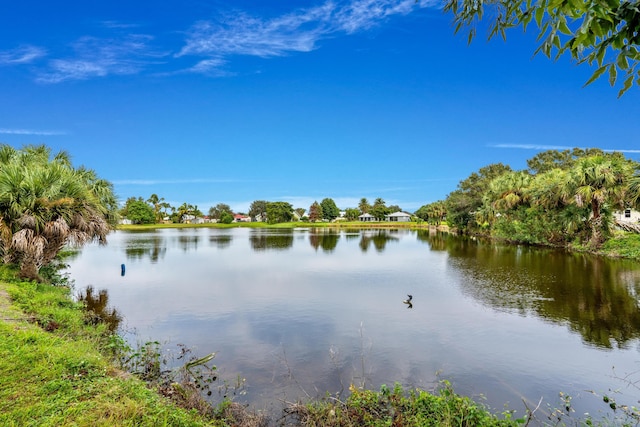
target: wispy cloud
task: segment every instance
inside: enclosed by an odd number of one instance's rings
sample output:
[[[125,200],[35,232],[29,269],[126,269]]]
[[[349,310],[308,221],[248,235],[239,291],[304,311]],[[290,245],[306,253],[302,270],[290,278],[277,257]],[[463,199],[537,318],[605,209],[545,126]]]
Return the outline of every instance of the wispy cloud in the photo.
[[[24,135],[47,136],[56,136],[65,135],[68,133],[61,131],[42,130],[20,129],[14,129],[0,128],[0,134],[19,135]]]
[[[565,146],[551,145],[525,144],[496,144],[488,146],[495,148],[511,148],[516,149],[539,150],[571,150],[576,147]],[[598,148],[605,152],[635,153],[640,153],[640,149],[611,149],[596,147],[577,147],[583,149],[592,148]]]
[[[114,29],[125,29],[138,28],[140,24],[127,23],[119,21],[109,20],[107,21],[103,21],[102,24],[105,28]]]
[[[180,57],[190,55],[214,58],[218,60],[234,55],[242,55],[264,57],[275,57],[297,52],[308,52],[318,48],[318,41],[342,34],[351,34],[374,27],[392,15],[405,15],[416,9],[436,4],[435,1],[429,0],[355,0],[348,2],[338,2],[328,1],[316,7],[301,9],[270,19],[251,16],[243,12],[237,12],[232,15],[226,15],[217,21],[199,21],[189,31],[185,45],[176,56]]]
[[[195,24],[191,29],[185,45],[177,56],[194,55],[221,57],[232,55],[246,55],[263,57],[280,56],[290,52],[307,52],[314,49],[316,41],[326,32],[325,24],[331,13],[332,5],[324,6],[297,12],[270,20],[266,20],[240,12],[223,20],[225,23],[215,23],[208,21],[202,21]]]
[[[23,46],[7,51],[0,51],[0,65],[30,64],[46,56],[51,58],[36,71],[36,81],[43,83],[56,83],[117,75],[127,75],[139,73],[153,66],[167,65],[179,71],[155,73],[161,75],[170,75],[188,72],[216,76],[234,74],[223,70],[233,56],[241,55],[268,58],[312,51],[319,48],[319,42],[329,38],[351,35],[380,25],[390,17],[406,15],[417,9],[438,6],[439,2],[435,0],[319,0],[316,6],[296,9],[274,17],[254,16],[242,11],[231,10],[221,14],[216,19],[198,21],[185,31],[178,30],[172,33],[183,35],[179,49],[153,48],[151,43],[160,43],[151,35],[127,33],[140,26],[134,23],[125,23],[118,21],[103,21],[98,24],[113,33],[113,37],[101,38],[90,36],[83,37],[71,44],[71,53],[67,55],[54,55],[42,48],[34,46]],[[183,65],[194,58],[195,65]],[[172,55],[175,65],[169,62]]]
[[[392,1],[386,0],[360,0],[351,2],[336,10],[335,17],[335,26],[336,30],[344,31],[349,34],[373,27],[389,16],[400,14],[404,15],[410,13],[414,8],[427,6],[428,2],[417,2],[413,0]]]
[[[160,53],[155,53],[149,48],[149,43],[153,38],[147,35],[133,34],[120,39],[103,39],[92,37],[84,37],[74,43],[73,47],[76,54],[74,58],[68,59],[54,59],[49,62],[49,69],[43,72],[38,76],[37,81],[43,83],[57,83],[68,80],[83,80],[95,77],[103,77],[109,75],[121,75],[134,74],[138,72],[151,62],[151,59],[164,56]]]
[[[192,67],[180,72],[185,73],[194,73],[217,77],[232,75],[233,73],[228,72],[223,70],[222,66],[228,62],[224,59],[218,58],[213,58],[209,59],[206,59],[199,62]]]
[[[46,55],[46,51],[40,47],[32,46],[22,46],[15,49],[6,51],[0,51],[0,65],[6,65],[29,64]]]
[[[133,179],[111,180],[114,185],[136,185],[145,186],[154,185],[177,184],[198,184],[221,183],[240,182],[240,180],[230,179],[218,179],[196,178],[194,179],[171,179],[167,180],[157,179]]]

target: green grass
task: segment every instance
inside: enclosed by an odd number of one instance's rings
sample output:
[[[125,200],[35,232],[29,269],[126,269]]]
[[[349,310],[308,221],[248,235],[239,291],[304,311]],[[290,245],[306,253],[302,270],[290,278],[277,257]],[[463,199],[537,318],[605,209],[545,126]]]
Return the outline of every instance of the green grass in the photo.
[[[602,253],[608,256],[627,258],[640,260],[640,234],[628,233],[624,232],[620,232],[615,234],[612,238],[606,241],[602,248]]]
[[[290,414],[301,420],[305,426],[314,427],[352,427],[383,427],[392,426],[415,427],[431,427],[512,426],[522,425],[526,422],[526,418],[512,419],[511,412],[506,412],[499,418],[468,398],[455,394],[448,382],[443,382],[442,387],[437,394],[419,390],[413,390],[406,392],[397,384],[392,391],[386,386],[382,386],[380,391],[364,390],[351,387],[351,393],[344,403],[333,398],[322,402],[312,402],[305,405],[298,405],[291,408]]]
[[[225,424],[206,419],[195,413],[177,407],[150,388],[143,382],[114,368],[106,356],[97,350],[106,346],[107,334],[103,326],[94,327],[85,325],[82,307],[70,300],[68,288],[11,280],[12,270],[0,266],[0,290],[8,293],[13,300],[13,306],[3,306],[1,311],[0,336],[0,426],[199,426]],[[23,313],[22,319],[15,314],[19,312]]]

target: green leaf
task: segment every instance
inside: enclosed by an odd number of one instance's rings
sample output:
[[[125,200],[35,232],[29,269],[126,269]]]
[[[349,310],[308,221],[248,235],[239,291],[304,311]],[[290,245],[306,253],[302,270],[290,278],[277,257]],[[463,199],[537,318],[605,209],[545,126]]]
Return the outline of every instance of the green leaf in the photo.
[[[535,12],[535,19],[538,26],[539,27],[541,26],[543,15],[544,17],[545,9],[542,7],[538,7]]]
[[[585,87],[592,83],[596,80],[606,71],[608,66],[604,64],[604,66],[599,67],[593,74],[585,84],[583,87]]]
[[[520,18],[520,19],[523,25],[523,31],[526,32],[526,30],[533,17],[532,13],[531,15],[531,11],[529,8]]]
[[[621,70],[625,70],[629,68],[629,66],[624,50],[623,52],[619,54],[616,61],[618,66]]]
[[[619,33],[617,35],[611,38],[612,42],[612,46],[616,49],[621,49],[623,48],[625,43],[624,42],[623,35]]]
[[[563,17],[559,20],[557,28],[561,33],[568,35],[571,35],[572,33],[568,26],[564,17]]]
[[[608,66],[609,72],[609,82],[612,87],[615,83],[617,78],[617,72],[616,65],[612,63]]]
[[[599,66],[602,66],[603,61],[606,50],[604,46],[600,46],[600,47],[598,50],[596,57]]]
[[[553,11],[553,10],[558,8],[563,2],[563,0],[550,0],[549,4],[548,9]]]
[[[598,20],[596,19],[592,19],[590,23],[590,28],[594,34],[594,35],[598,37],[602,37],[603,33],[603,30]]]
[[[632,86],[633,80],[633,74],[630,74],[625,80],[623,86],[619,92],[618,93],[618,98],[619,98]]]

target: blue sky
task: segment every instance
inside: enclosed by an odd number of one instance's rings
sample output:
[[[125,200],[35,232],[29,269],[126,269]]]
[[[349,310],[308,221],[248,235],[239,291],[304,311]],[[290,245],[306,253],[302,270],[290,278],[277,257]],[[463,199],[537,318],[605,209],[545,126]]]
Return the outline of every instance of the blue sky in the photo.
[[[635,86],[620,99],[604,78],[583,89],[593,70],[564,58],[554,61],[533,53],[537,46],[534,27],[525,34],[519,28],[507,33],[507,42],[497,39],[487,42],[484,32],[468,47],[465,34],[454,35],[451,16],[443,13],[438,1],[390,0],[219,1],[211,0],[52,2],[24,0],[3,6],[0,21],[0,142],[18,146],[41,143],[70,153],[75,165],[85,165],[112,182],[119,197],[158,195],[175,206],[188,201],[204,211],[218,203],[227,203],[237,211],[246,211],[253,200],[287,201],[302,209],[329,196],[342,208],[355,207],[360,198],[381,198],[410,212],[453,191],[459,181],[483,166],[500,161],[516,169],[526,168],[526,159],[547,148],[593,147],[624,151],[628,157],[640,161],[640,90]]]

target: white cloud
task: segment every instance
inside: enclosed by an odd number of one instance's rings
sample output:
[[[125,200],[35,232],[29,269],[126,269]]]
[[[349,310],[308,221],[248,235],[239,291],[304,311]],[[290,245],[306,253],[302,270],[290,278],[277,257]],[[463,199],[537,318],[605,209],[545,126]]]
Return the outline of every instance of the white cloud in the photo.
[[[0,134],[21,135],[28,135],[47,136],[51,136],[66,135],[66,132],[59,131],[41,130],[19,129],[14,129],[0,128]]]
[[[133,34],[121,39],[102,39],[91,37],[83,37],[73,45],[77,55],[72,59],[55,59],[49,62],[49,69],[38,76],[37,81],[44,83],[57,83],[68,80],[82,80],[94,77],[103,77],[109,75],[120,75],[135,74],[150,63],[150,58],[156,58],[164,55],[152,52],[148,45],[153,37],[145,35]]]
[[[391,1],[387,0],[359,0],[354,1],[338,10],[336,13],[336,21],[337,28],[351,34],[360,31],[364,29],[368,29],[376,25],[381,21],[390,16],[398,14],[409,14],[416,6],[416,0]]]
[[[194,66],[187,70],[187,72],[212,75],[219,76],[229,74],[219,69],[228,61],[218,58],[213,58],[200,61]]]
[[[330,13],[330,8],[322,7],[311,9],[268,20],[249,16],[245,13],[238,13],[232,18],[226,19],[224,24],[217,24],[207,21],[199,22],[191,28],[186,44],[177,56],[192,55],[212,55],[216,56],[237,55],[246,55],[263,57],[280,56],[290,52],[307,52],[313,50],[316,42],[325,31],[322,24]]]
[[[488,146],[495,148],[512,148],[516,149],[539,150],[571,150],[576,147],[552,145],[525,144],[495,144]],[[584,149],[593,148],[598,148],[605,152],[635,153],[640,153],[640,149],[610,149],[595,147],[577,147],[578,148]]]
[[[357,0],[345,3],[336,3],[328,1],[321,5],[306,9],[300,9],[284,15],[269,19],[254,17],[240,11],[232,15],[226,15],[217,22],[207,21],[198,22],[190,29],[185,45],[176,56],[180,57],[189,55],[222,58],[234,55],[242,55],[264,57],[274,57],[296,52],[308,52],[318,48],[317,43],[321,40],[341,34],[351,34],[374,27],[389,17],[395,15],[405,15],[417,8],[421,8],[436,4],[435,1],[395,0]]]
[[[136,28],[140,26],[137,24],[125,23],[118,21],[110,20],[106,20],[108,21],[103,21],[102,24],[105,28],[114,29],[127,29]]]
[[[296,9],[274,17],[253,16],[243,11],[228,11],[215,20],[203,20],[196,23],[188,30],[172,34],[187,34],[183,46],[174,54],[174,58],[196,57],[195,66],[173,66],[180,71],[155,73],[161,75],[170,75],[188,72],[217,76],[233,74],[220,69],[235,55],[255,56],[265,58],[282,56],[293,53],[309,52],[318,48],[320,41],[332,37],[345,36],[369,29],[379,25],[392,16],[406,15],[417,9],[440,5],[434,0],[325,0],[316,6]],[[135,28],[139,25],[115,21],[104,21],[99,24],[119,35],[109,38],[83,37],[71,45],[73,54],[55,57],[47,63],[47,67],[36,71],[36,80],[41,83],[58,83],[71,80],[81,80],[112,75],[123,75],[136,74],[158,63],[158,58],[167,58],[171,53],[154,51],[151,46],[152,36],[139,34],[122,35],[121,31]],[[9,51],[0,51],[0,65],[31,63],[48,54],[44,49],[33,46],[23,46]]]
[[[40,58],[46,55],[46,51],[40,47],[32,46],[23,46],[12,50],[0,52],[0,65],[14,65],[31,63]]]
[[[138,185],[145,186],[150,185],[173,184],[182,184],[215,183],[222,183],[239,182],[238,180],[232,179],[204,179],[197,178],[193,179],[170,179],[166,180],[158,179],[149,179],[145,180],[141,179],[133,179],[111,180],[112,183],[116,185]]]

